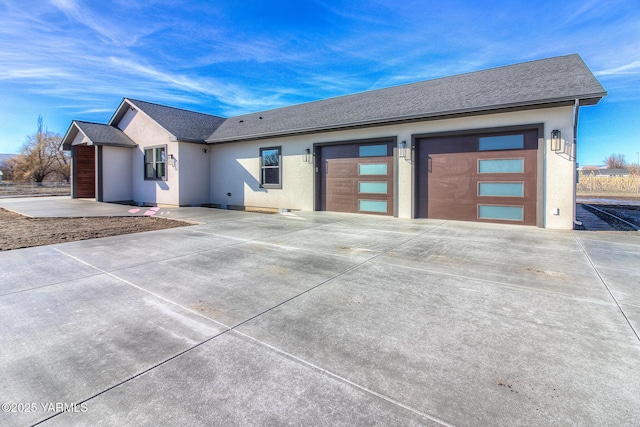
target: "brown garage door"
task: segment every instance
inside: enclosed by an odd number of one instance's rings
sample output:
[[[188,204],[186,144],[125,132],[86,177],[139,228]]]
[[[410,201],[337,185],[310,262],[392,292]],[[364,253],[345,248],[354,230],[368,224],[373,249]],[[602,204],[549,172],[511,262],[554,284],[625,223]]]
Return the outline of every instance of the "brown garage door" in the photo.
[[[76,193],[75,197],[80,198],[95,198],[95,179],[96,175],[95,170],[95,146],[79,145],[76,148],[76,152],[75,171],[74,176]]]
[[[332,145],[318,147],[319,155],[318,172],[319,210],[340,212],[365,213],[384,215],[393,215],[394,186],[393,153],[394,142],[390,141],[356,144]]]
[[[418,217],[423,217],[443,219],[536,225],[537,175],[537,129],[523,132],[449,137],[425,138],[417,140],[418,167],[417,184]]]

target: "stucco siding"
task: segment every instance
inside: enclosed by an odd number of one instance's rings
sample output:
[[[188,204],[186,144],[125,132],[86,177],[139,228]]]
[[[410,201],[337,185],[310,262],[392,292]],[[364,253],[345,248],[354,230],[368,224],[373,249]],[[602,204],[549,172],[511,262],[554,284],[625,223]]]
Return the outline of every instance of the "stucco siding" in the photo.
[[[182,143],[179,144],[179,151],[176,156],[175,167],[176,173],[180,173],[179,204],[182,206],[197,205],[209,203],[210,192],[209,153],[210,147],[204,144]],[[206,154],[203,150],[207,150]]]
[[[396,138],[398,142],[405,141],[411,148],[412,136],[433,133],[527,125],[543,124],[544,136],[539,142],[539,189],[538,193],[539,225],[551,228],[572,229],[573,223],[575,193],[574,179],[575,159],[550,151],[550,132],[554,129],[560,130],[565,141],[573,141],[573,124],[572,106],[551,108],[419,122],[333,132],[214,145],[211,146],[211,202],[217,204],[271,207],[314,210],[314,175],[315,167],[303,161],[303,151],[317,143],[364,140],[372,138]],[[414,215],[413,200],[413,162],[410,151],[405,158],[397,158],[397,194],[398,218],[410,218]],[[264,189],[260,187],[260,147],[282,146],[282,189]]]
[[[138,144],[137,148],[133,149],[131,169],[132,173],[132,188],[133,200],[138,203],[157,205],[179,205],[179,176],[176,165],[171,165],[169,161],[170,154],[178,158],[179,151],[177,142],[170,140],[171,135],[156,123],[140,112],[135,110],[129,110],[118,124],[119,128],[130,138]],[[144,180],[144,149],[148,147],[163,146],[167,146],[166,180]]]
[[[313,139],[308,136],[303,138],[287,138],[241,143],[213,145],[211,152],[211,203],[215,204],[283,208],[306,210],[313,210],[314,191],[313,186],[313,165],[304,162],[304,149],[312,149]],[[260,148],[278,146],[282,147],[282,189],[266,189],[260,187]]]
[[[132,185],[132,170],[131,166],[133,150],[129,148],[104,146],[102,149],[102,174],[103,202],[126,201],[133,200]]]

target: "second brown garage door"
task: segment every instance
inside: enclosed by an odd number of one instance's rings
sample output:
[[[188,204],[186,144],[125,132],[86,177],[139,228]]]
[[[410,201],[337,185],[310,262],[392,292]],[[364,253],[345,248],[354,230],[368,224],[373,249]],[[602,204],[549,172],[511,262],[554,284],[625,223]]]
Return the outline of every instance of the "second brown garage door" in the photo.
[[[318,209],[337,212],[366,213],[384,215],[393,215],[394,185],[393,141],[384,141],[354,144],[326,145],[317,147],[318,157],[317,167],[318,189]]]
[[[537,129],[517,132],[422,138],[416,141],[418,159],[416,184],[417,216],[442,219],[536,225],[537,177],[537,143],[538,133]]]

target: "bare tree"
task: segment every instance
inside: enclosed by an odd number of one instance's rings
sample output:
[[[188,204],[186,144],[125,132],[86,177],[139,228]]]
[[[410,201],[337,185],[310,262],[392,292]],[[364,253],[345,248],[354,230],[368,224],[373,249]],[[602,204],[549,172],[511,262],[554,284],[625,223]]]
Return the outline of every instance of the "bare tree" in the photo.
[[[625,157],[625,155],[621,154],[612,154],[604,159],[605,167],[609,169],[615,169],[626,168],[627,164]]]
[[[3,180],[9,181],[13,179],[13,167],[10,157],[9,159],[1,161],[0,162],[0,169],[3,173]]]
[[[61,140],[61,135],[50,132],[44,128],[42,117],[38,116],[38,129],[36,133],[28,137],[19,155],[9,160],[10,166],[13,166],[13,178],[17,181],[30,181],[41,182],[48,177],[55,177],[59,179],[69,180],[70,171],[69,159],[59,148]]]

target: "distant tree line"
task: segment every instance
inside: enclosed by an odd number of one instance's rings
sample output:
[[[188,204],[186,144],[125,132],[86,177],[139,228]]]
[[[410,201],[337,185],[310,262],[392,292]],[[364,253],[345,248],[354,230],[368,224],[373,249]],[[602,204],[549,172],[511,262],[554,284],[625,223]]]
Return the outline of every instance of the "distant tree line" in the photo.
[[[70,157],[60,150],[61,135],[50,132],[44,127],[42,117],[39,115],[37,132],[29,136],[22,147],[20,154],[5,161],[0,164],[0,169],[3,173],[3,179],[9,181],[23,182],[70,181]]]

